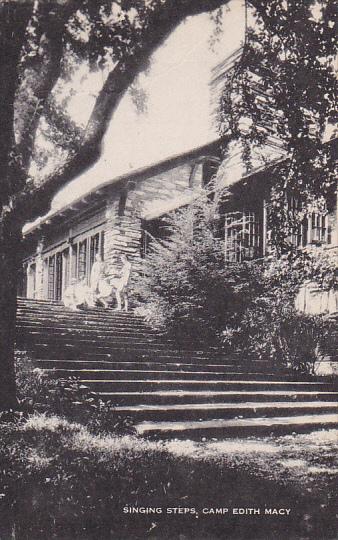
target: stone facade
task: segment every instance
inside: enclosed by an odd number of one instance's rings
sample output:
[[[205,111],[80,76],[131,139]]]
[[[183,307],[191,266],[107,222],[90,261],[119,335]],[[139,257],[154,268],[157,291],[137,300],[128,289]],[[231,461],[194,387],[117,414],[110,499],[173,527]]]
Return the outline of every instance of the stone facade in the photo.
[[[109,277],[115,276],[120,264],[119,258],[122,253],[126,254],[132,263],[134,271],[139,272],[142,266],[142,222],[152,216],[161,215],[163,205],[173,202],[178,206],[180,201],[184,201],[186,197],[195,193],[197,188],[201,186],[203,162],[192,161],[151,175],[140,179],[138,182],[128,181],[123,189],[109,195],[106,204],[105,249],[105,259]]]
[[[125,253],[132,264],[133,273],[140,272],[142,267],[142,239],[144,231],[143,226],[146,222],[186,203],[194,197],[203,184],[203,168],[206,162],[217,163],[218,145],[211,144],[152,166],[132,174],[116,179],[65,208],[44,219],[36,226],[28,230],[25,235],[26,253],[24,264],[26,271],[26,286],[21,287],[23,294],[38,299],[62,300],[64,290],[73,277],[76,281],[85,276],[88,283],[92,264],[96,252],[101,251],[105,262],[105,271],[108,278],[116,277],[120,269],[120,254]]]

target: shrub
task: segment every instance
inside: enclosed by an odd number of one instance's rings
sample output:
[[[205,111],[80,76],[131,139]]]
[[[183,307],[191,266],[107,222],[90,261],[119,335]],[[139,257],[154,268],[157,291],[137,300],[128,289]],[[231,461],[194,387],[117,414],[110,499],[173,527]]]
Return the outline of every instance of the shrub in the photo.
[[[299,373],[304,373],[314,374],[316,362],[320,360],[324,354],[325,349],[329,342],[331,333],[331,324],[321,316],[313,316],[297,313],[293,306],[272,295],[264,297],[260,296],[245,312],[241,323],[237,328],[224,331],[224,340],[231,348],[240,352],[244,359],[260,359],[281,368],[288,367]]]
[[[238,320],[250,301],[254,292],[260,288],[262,268],[249,262],[241,264],[224,264],[224,243],[219,233],[216,201],[208,198],[206,193],[187,208],[177,212],[168,219],[168,229],[170,236],[167,240],[153,244],[151,253],[145,258],[143,272],[134,285],[135,296],[143,303],[147,305],[148,316],[152,323],[164,327],[180,342],[195,344],[198,340],[202,343],[214,343],[220,340],[221,334],[230,318]]]
[[[179,211],[168,218],[168,229],[170,236],[167,240],[155,243],[151,252],[144,261],[144,273],[136,283],[136,294],[146,305],[146,312],[151,321],[165,327],[177,340],[194,344],[199,341],[204,344],[219,342],[229,350],[240,352],[246,358],[258,358],[302,372],[313,372],[315,361],[320,358],[329,337],[331,326],[322,316],[309,316],[296,312],[294,305],[297,292],[306,279],[314,281],[322,288],[337,287],[335,264],[321,251],[291,250],[279,258],[272,256],[265,261],[250,261],[239,263],[226,262],[224,258],[224,244],[220,230],[221,217],[218,212],[220,195],[211,198],[210,193],[205,193],[189,207]]]
[[[39,368],[34,368],[33,363],[27,353],[16,351],[16,369],[18,398],[26,411],[31,412],[36,411],[50,415],[57,415],[85,425],[94,432],[104,432],[127,433],[132,431],[132,418],[121,416],[116,414],[110,402],[105,402],[83,385],[75,378],[57,378],[51,373]]]
[[[321,288],[331,288],[336,286],[335,270],[334,265],[326,255],[320,252],[308,252],[301,250],[293,250],[279,258],[272,257],[264,263],[264,270],[261,274],[261,288],[255,292],[250,303],[243,312],[241,322],[236,326],[228,324],[223,333],[223,338],[228,347],[239,351],[247,358],[258,358],[269,362],[281,367],[290,367],[297,372],[306,373],[314,373],[315,362],[322,358],[329,342],[333,326],[323,315],[308,315],[295,311],[295,297],[301,285],[307,280],[316,281]]]

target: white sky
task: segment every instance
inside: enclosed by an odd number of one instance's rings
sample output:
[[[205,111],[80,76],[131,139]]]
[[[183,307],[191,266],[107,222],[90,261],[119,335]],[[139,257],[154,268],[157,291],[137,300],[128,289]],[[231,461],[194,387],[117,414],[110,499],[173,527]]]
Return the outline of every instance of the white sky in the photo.
[[[224,11],[223,22],[223,32],[217,45],[211,50],[209,43],[213,27],[208,15],[204,14],[190,18],[178,27],[152,57],[151,67],[147,75],[140,74],[140,84],[145,90],[148,96],[147,103],[148,113],[139,115],[128,93],[122,100],[111,121],[103,142],[103,150],[101,158],[95,165],[64,188],[55,198],[52,207],[60,207],[105,181],[132,170],[166,158],[174,154],[186,151],[215,139],[217,134],[212,124],[209,81],[212,67],[225,58],[240,46],[244,30],[244,21],[242,0],[232,0],[229,5],[230,11]],[[102,80],[102,75],[97,74],[78,86],[79,90],[71,104],[71,109],[75,119],[80,121],[87,117],[93,102],[93,93]]]

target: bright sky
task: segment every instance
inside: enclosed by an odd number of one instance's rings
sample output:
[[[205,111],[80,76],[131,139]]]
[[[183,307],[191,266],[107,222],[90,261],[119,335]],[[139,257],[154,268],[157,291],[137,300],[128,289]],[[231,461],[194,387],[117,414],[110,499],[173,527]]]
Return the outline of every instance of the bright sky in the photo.
[[[151,67],[147,75],[140,74],[140,84],[147,94],[147,113],[139,115],[128,93],[122,100],[111,121],[103,143],[103,152],[99,161],[90,169],[73,181],[56,196],[53,203],[54,208],[65,204],[103,182],[129,171],[166,158],[174,154],[186,151],[215,139],[217,135],[212,123],[209,80],[211,76],[211,69],[240,46],[244,30],[244,21],[242,0],[231,0],[229,12],[224,10],[223,21],[223,31],[218,42],[212,49],[209,44],[213,26],[208,15],[200,15],[189,18],[175,30],[162,47],[158,49],[152,58]],[[79,86],[79,91],[71,103],[73,116],[79,120],[87,116],[94,98],[87,96],[101,81],[103,75],[95,75],[88,81]]]

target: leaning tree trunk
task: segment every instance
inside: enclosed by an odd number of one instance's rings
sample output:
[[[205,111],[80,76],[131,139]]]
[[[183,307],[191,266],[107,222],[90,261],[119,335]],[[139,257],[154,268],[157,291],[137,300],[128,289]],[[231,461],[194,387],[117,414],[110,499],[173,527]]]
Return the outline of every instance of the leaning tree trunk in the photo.
[[[15,342],[16,310],[16,304],[18,271],[20,260],[21,230],[21,224],[12,213],[8,213],[2,220],[0,224],[0,410],[17,407],[14,354]]]

